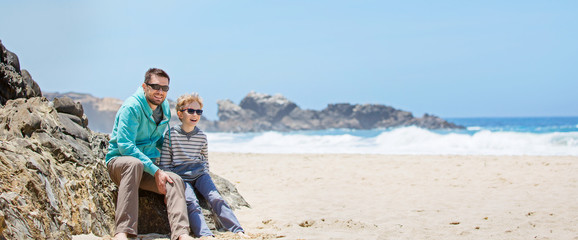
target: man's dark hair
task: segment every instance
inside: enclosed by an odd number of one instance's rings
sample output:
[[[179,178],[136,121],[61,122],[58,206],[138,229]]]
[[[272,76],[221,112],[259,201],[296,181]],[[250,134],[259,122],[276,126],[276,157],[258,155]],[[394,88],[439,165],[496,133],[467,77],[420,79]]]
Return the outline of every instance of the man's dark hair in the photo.
[[[146,72],[145,77],[145,81],[143,82],[147,83],[150,82],[152,75],[155,75],[159,77],[164,77],[168,79],[170,84],[170,78],[167,73],[163,70],[158,68],[151,68]]]

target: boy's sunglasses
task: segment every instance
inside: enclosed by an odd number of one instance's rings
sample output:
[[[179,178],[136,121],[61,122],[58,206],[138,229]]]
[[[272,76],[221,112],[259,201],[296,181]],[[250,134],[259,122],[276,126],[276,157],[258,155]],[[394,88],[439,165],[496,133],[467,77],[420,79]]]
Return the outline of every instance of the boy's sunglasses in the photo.
[[[184,112],[186,111],[189,115],[190,114],[196,113],[198,115],[202,115],[203,111],[204,110],[198,109],[186,108],[188,109],[183,109],[179,111]]]
[[[161,90],[165,92],[168,92],[169,88],[169,86],[156,84],[153,84],[145,83],[149,86],[154,90]]]

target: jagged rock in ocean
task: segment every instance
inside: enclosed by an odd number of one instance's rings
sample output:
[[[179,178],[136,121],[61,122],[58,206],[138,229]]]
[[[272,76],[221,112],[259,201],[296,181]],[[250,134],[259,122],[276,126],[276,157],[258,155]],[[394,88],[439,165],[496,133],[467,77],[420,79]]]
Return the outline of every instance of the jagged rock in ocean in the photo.
[[[389,106],[373,104],[354,105],[345,103],[341,104],[331,104],[321,111],[322,124],[325,126],[331,126],[331,128],[349,128],[362,129],[383,128],[412,125],[410,123],[415,120],[412,114],[409,112],[398,110]],[[437,128],[436,126],[430,125],[431,126],[424,125],[425,128]]]
[[[0,39],[0,105],[4,105],[8,99],[37,97],[42,95],[41,91],[37,83],[32,78],[30,74],[27,70],[21,70],[17,55],[6,49]]]
[[[274,124],[280,121],[284,117],[298,106],[283,96],[279,94],[273,95],[262,94],[254,92],[250,92],[241,102],[239,106],[245,110],[250,110],[254,112],[258,117],[264,121]]]
[[[438,117],[426,114],[421,118],[416,118],[409,112],[398,110],[389,106],[374,104],[353,105],[348,103],[330,104],[322,111],[304,110],[281,95],[270,95],[251,92],[237,105],[229,100],[222,100],[218,102],[219,109],[218,113],[219,119],[216,123],[218,131],[240,132],[263,131],[270,131],[315,130],[337,128],[364,129],[383,128],[413,125],[430,129],[440,129],[463,128]]]

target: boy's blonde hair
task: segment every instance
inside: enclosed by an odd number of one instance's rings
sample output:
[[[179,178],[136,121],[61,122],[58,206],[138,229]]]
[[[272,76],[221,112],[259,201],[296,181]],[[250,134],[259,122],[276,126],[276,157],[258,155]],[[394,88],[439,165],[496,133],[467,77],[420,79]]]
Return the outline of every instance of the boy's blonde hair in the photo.
[[[176,111],[178,112],[178,111],[182,110],[182,107],[189,104],[194,102],[198,102],[202,110],[203,106],[203,100],[199,95],[198,93],[192,93],[190,94],[185,94],[181,96],[177,99]]]

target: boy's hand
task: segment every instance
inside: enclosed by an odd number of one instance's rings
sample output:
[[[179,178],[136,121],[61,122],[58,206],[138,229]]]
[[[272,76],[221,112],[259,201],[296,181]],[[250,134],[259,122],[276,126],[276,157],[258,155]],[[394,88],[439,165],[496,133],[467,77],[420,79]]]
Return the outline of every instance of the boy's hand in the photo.
[[[167,182],[172,184],[173,182],[173,181],[168,174],[161,170],[158,170],[155,174],[154,176],[156,184],[160,194],[166,194],[166,184]]]

